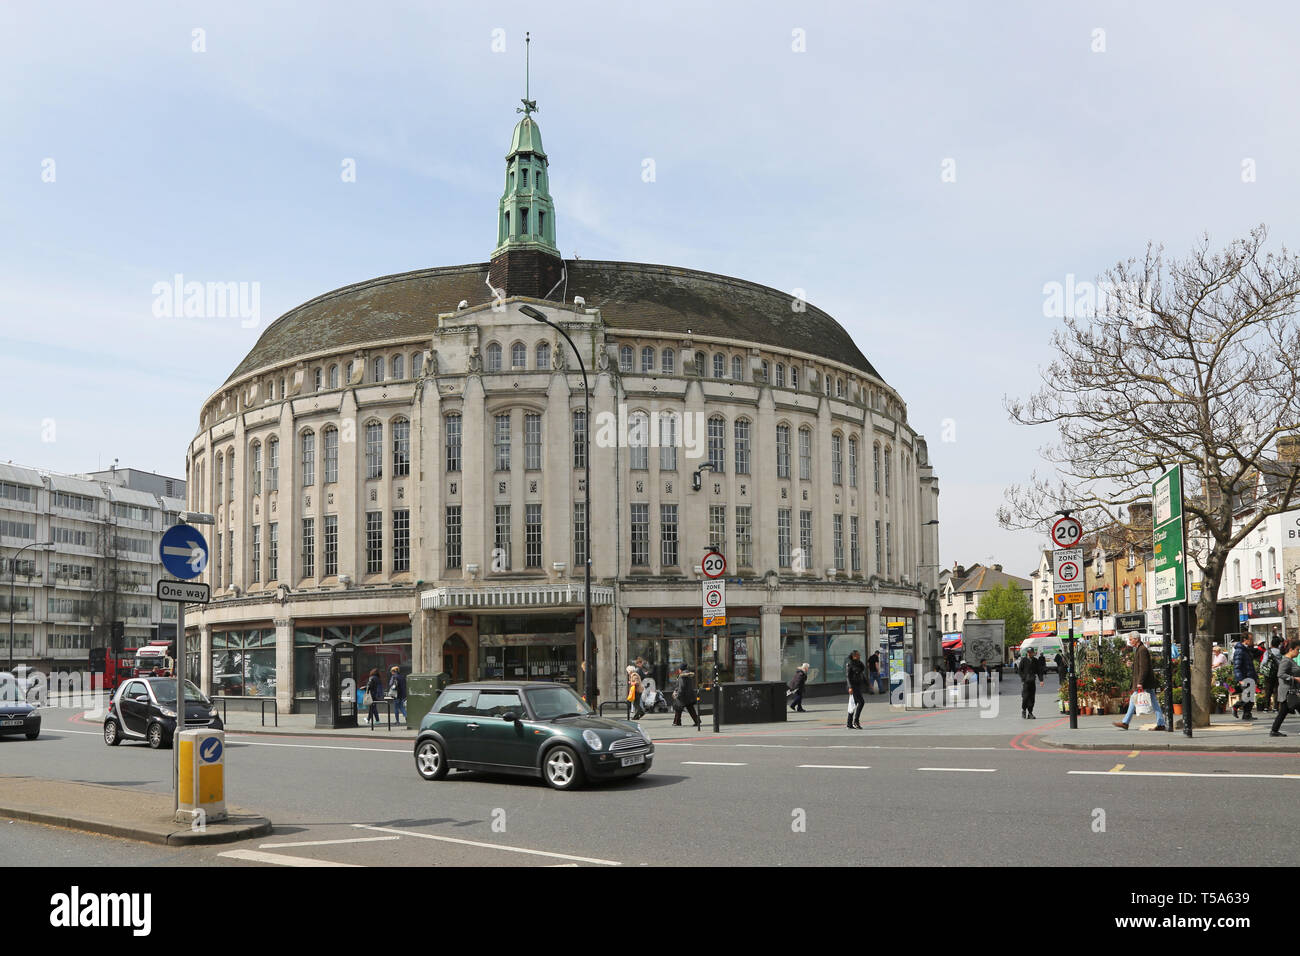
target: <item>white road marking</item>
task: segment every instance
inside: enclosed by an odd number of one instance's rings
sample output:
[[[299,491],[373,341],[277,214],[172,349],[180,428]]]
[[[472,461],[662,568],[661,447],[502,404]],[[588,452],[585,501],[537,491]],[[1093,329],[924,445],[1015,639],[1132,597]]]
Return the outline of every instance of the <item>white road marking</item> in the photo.
[[[1067,773],[1074,775],[1135,776],[1178,777],[1192,777],[1218,779],[1300,779],[1300,774],[1242,774],[1220,773],[1172,772],[1116,770],[1106,771],[1084,771],[1072,770]]]
[[[623,865],[618,861],[583,857],[553,852],[455,838],[431,834],[363,824],[352,824],[356,828],[438,841],[499,851],[540,856],[577,862],[613,866]]]
[[[725,766],[746,766],[749,765],[745,763],[725,762],[688,761],[682,761],[683,765]]]
[[[258,849],[269,849],[314,846],[387,841],[401,840],[399,836],[379,836],[377,837],[370,837],[298,842],[261,844]]]
[[[411,749],[397,750],[389,748],[356,747],[329,745],[281,744],[241,739],[237,742],[241,746],[252,746],[297,749],[316,749],[390,753],[411,756]],[[228,738],[232,736],[228,734]]]
[[[251,850],[233,850],[217,854],[221,857],[281,865],[307,867],[353,867],[357,865],[315,859],[260,852]]]
[[[798,768],[819,769],[871,769],[870,766],[854,765],[822,765],[807,764],[803,765],[798,765]]]
[[[989,772],[987,773],[997,772],[996,768],[960,768],[928,767],[917,768],[918,771],[947,772]]]

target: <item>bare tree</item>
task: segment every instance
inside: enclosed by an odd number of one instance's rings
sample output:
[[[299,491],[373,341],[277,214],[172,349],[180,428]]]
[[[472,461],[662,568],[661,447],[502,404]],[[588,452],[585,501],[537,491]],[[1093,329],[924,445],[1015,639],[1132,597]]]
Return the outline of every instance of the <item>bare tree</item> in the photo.
[[[1052,337],[1057,357],[1042,374],[1043,387],[1027,400],[1005,400],[1012,420],[1027,425],[1056,425],[1060,440],[1042,449],[1043,458],[1055,467],[1055,477],[1032,474],[1027,483],[1010,487],[997,517],[1004,528],[1039,527],[1058,508],[1075,508],[1086,525],[1099,526],[1118,521],[1124,506],[1149,499],[1151,482],[1175,463],[1184,465],[1188,553],[1205,575],[1197,607],[1191,695],[1194,726],[1208,725],[1214,612],[1228,553],[1268,516],[1290,509],[1295,502],[1300,466],[1275,464],[1266,457],[1279,439],[1300,427],[1300,260],[1283,249],[1275,253],[1263,251],[1268,232],[1262,225],[1221,251],[1211,251],[1204,235],[1185,259],[1165,259],[1162,248],[1149,246],[1144,258],[1119,262],[1098,282],[1104,301],[1087,317],[1068,317]],[[1275,495],[1257,501],[1252,492],[1261,466],[1280,478]]]

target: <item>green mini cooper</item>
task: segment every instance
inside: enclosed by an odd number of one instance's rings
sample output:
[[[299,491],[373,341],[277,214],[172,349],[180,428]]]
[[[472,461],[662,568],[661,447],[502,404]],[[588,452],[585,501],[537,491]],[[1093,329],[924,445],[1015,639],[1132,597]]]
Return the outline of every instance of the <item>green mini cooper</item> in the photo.
[[[544,682],[488,681],[450,685],[440,693],[432,711],[422,720],[414,751],[417,772],[424,780],[440,780],[452,769],[539,776],[556,790],[575,790],[584,780],[636,776],[650,769],[655,751],[651,740],[635,723],[598,716],[568,685]]]

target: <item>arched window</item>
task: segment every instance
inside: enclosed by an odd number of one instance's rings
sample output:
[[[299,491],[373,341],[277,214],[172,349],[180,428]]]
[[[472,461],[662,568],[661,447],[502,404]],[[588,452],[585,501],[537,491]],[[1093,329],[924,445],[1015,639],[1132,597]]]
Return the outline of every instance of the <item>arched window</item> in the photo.
[[[884,493],[886,497],[891,497],[891,448],[885,447],[883,456],[884,488]]]
[[[669,348],[665,348],[662,352],[661,363],[661,372],[664,374],[675,374],[675,353],[673,349]]]
[[[668,411],[660,414],[659,421],[660,466],[661,471],[674,471],[677,467],[678,417],[676,412]]]
[[[487,346],[485,368],[489,372],[497,372],[501,371],[502,361],[502,347],[497,343],[493,342]]]
[[[790,478],[790,426],[786,424],[777,424],[776,429],[776,465],[778,478]]]
[[[731,363],[731,376],[733,380],[739,381],[743,381],[743,362],[741,356],[733,356]]]
[[[218,505],[224,500],[222,495],[224,475],[224,456],[219,452],[215,457],[215,465],[214,474],[215,480],[214,484],[215,496],[214,500]]]
[[[536,368],[539,370],[549,370],[551,365],[551,345],[547,342],[539,342],[536,347]]]
[[[720,379],[725,377],[726,367],[726,359],[724,355],[720,353],[715,353],[713,357],[713,368],[712,373],[714,378]]]
[[[641,362],[640,371],[643,373],[650,373],[654,372],[656,355],[653,347],[646,346],[641,349]]]
[[[460,472],[462,465],[462,416],[458,413],[446,415],[445,424],[446,472]]]
[[[697,376],[704,377],[706,366],[706,356],[704,352],[700,351],[695,353],[695,372]]]
[[[511,365],[512,369],[521,369],[526,368],[526,348],[523,343],[516,343],[512,345],[511,355],[512,353]]]
[[[837,378],[835,386],[836,398],[842,398],[844,393],[844,383],[842,378]]]
[[[722,474],[725,470],[725,419],[721,416],[713,416],[708,421],[708,461],[713,467],[715,474]]]
[[[332,483],[338,480],[338,429],[330,425],[323,432],[324,456],[323,479],[324,483]]]
[[[366,479],[382,478],[383,440],[383,425],[378,422],[368,422],[365,427],[366,455]]]
[[[393,421],[392,427],[393,435],[393,473],[395,477],[401,477],[408,476],[410,472],[410,428],[409,421],[405,418],[398,418]]]
[[[315,436],[312,431],[308,430],[302,433],[300,437],[300,470],[303,486],[310,486],[314,484],[315,466]]]
[[[622,345],[619,351],[619,368],[621,372],[628,373],[632,372],[634,355],[633,348],[629,345]]]
[[[801,427],[798,432],[799,453],[799,476],[801,480],[811,480],[812,440],[811,428]]]
[[[631,413],[628,417],[628,442],[630,454],[630,466],[632,470],[648,470],[649,423],[646,413],[638,411]]]
[[[836,485],[842,485],[842,465],[843,443],[842,437],[838,432],[831,435],[831,461],[832,483]]]
[[[323,376],[321,367],[316,367],[313,372],[313,377],[314,391],[318,392],[321,390],[323,383]]]
[[[345,377],[348,384],[351,384],[353,376],[354,366],[355,365],[354,361],[348,361],[346,368],[346,375]]]
[[[777,363],[775,367],[775,387],[785,387],[785,366],[781,363]]]
[[[372,381],[376,383],[383,382],[385,378],[385,363],[383,357],[377,357],[373,359],[372,368],[373,370]]]
[[[250,458],[251,472],[252,495],[261,495],[262,477],[262,447],[260,442],[252,442]]]
[[[791,366],[790,371],[790,388],[797,390],[799,387],[799,380],[797,366]]]
[[[735,473],[739,475],[746,475],[750,473],[750,422],[745,419],[737,419],[734,423],[734,451]]]
[[[877,443],[873,445],[873,486],[874,492],[878,494],[881,489],[881,474],[880,445]]]
[[[278,447],[279,441],[275,438],[270,438],[267,443],[267,491],[278,491],[278,472],[279,454]]]
[[[329,369],[328,384],[329,389],[335,389],[339,387],[339,367],[336,365],[331,365]]]
[[[402,380],[404,377],[404,357],[400,354],[392,356],[392,378],[396,380]]]
[[[417,378],[422,377],[423,363],[423,356],[421,352],[416,352],[411,354],[411,361],[412,377]]]

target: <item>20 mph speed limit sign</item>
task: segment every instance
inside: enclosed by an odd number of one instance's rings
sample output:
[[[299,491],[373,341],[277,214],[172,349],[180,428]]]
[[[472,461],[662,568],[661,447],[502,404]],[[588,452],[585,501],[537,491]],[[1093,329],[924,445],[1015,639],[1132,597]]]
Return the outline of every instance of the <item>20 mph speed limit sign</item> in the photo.
[[[1080,541],[1082,536],[1082,525],[1078,520],[1064,515],[1052,524],[1050,535],[1051,539],[1056,549],[1066,549],[1075,547]]]
[[[727,565],[724,556],[718,552],[709,552],[704,555],[701,564],[702,571],[705,576],[712,579],[722,577],[725,573]]]

